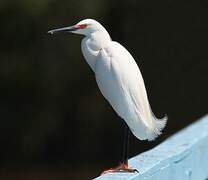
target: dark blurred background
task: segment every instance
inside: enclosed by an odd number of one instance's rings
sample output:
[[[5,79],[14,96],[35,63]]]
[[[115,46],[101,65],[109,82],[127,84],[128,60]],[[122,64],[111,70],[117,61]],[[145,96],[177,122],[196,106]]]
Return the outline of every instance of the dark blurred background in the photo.
[[[204,0],[193,1],[169,0],[131,0],[127,1],[95,0],[40,0],[0,0],[0,7],[0,87],[0,168],[0,179],[43,180],[52,179],[90,179],[97,176],[103,170],[117,165],[121,157],[122,137],[122,126],[119,118],[102,96],[97,87],[93,73],[85,61],[81,53],[80,46],[81,36],[70,34],[62,34],[55,36],[50,36],[46,33],[49,29],[72,25],[85,18],[92,18],[97,20],[105,26],[114,41],[118,41],[130,51],[136,60],[142,72],[146,86],[150,103],[155,114],[160,117],[167,113],[169,120],[163,134],[154,142],[140,141],[131,136],[130,155],[131,157],[153,147],[171,135],[207,113],[208,89],[208,1]]]

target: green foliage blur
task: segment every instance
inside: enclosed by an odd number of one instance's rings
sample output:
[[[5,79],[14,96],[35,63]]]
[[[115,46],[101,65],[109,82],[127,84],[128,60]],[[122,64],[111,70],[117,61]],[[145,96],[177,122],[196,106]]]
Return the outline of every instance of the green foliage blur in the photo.
[[[203,115],[207,113],[208,87],[207,83],[208,73],[208,53],[207,49],[208,35],[208,4],[205,0],[197,1],[182,1],[162,0],[158,1],[132,0],[127,1],[95,0],[65,0],[61,1],[53,0],[0,0],[0,7],[0,83],[0,141],[1,145],[0,152],[0,162],[1,166],[0,175],[1,179],[40,179],[89,179],[98,175],[103,169],[117,165],[121,157],[122,139],[122,125],[118,117],[98,90],[93,73],[88,66],[81,53],[80,46],[81,36],[70,34],[61,34],[53,37],[47,34],[48,29],[70,26],[85,18],[92,18],[97,20],[106,27],[113,40],[118,41],[130,51],[136,60],[142,72],[145,82],[149,99],[154,113],[161,118],[165,113],[170,118],[162,136],[154,142],[140,142],[132,136],[131,140],[130,155],[133,156],[156,145],[170,135]]]

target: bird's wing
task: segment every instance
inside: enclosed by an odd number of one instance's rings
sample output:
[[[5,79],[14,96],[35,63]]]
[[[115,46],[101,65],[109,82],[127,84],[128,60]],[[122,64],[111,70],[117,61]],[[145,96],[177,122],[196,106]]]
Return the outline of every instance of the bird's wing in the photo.
[[[155,124],[154,120],[156,120],[152,113],[148,100],[144,83],[141,73],[134,59],[131,55],[123,46],[116,42],[111,42],[108,46],[102,49],[98,58],[96,62],[95,70],[96,80],[101,91],[104,96],[110,103],[114,109],[127,123],[131,129],[135,136],[136,136],[140,139],[152,139],[157,136],[162,128],[155,133]],[[147,131],[149,130],[154,131],[150,136],[153,136],[148,138]]]

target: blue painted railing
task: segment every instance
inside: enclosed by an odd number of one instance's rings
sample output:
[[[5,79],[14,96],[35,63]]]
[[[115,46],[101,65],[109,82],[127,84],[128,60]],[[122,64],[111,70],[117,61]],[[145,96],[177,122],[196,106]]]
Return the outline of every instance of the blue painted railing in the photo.
[[[196,122],[190,125],[186,128],[175,134],[159,145],[152,149],[139,155],[134,157],[129,160],[129,166],[138,170],[139,170],[139,173],[108,173],[94,179],[95,180],[208,180],[208,115]]]

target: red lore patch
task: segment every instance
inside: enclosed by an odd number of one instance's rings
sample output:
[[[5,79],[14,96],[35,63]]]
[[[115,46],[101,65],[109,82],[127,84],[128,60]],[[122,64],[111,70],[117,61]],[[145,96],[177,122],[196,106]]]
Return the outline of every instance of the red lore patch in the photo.
[[[75,26],[79,29],[85,29],[87,26],[87,24],[80,24]]]

